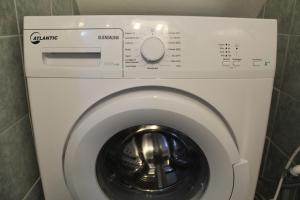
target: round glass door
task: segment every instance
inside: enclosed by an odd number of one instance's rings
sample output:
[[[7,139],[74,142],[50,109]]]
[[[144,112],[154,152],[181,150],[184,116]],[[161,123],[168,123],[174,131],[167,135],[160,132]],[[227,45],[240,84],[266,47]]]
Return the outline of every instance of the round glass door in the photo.
[[[140,200],[144,199],[155,200],[187,200],[193,198],[196,194],[201,196],[206,190],[209,180],[210,172],[207,159],[199,146],[191,139],[187,135],[169,127],[158,125],[142,125],[128,128],[116,134],[107,141],[101,149],[98,155],[96,165],[96,172],[98,183],[109,199],[116,200]]]

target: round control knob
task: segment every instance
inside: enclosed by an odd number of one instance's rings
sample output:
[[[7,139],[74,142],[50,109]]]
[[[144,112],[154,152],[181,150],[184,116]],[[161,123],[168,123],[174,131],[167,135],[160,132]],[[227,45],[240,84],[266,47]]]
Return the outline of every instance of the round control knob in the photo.
[[[156,62],[160,60],[161,60],[164,55],[165,51],[165,48],[163,43],[159,38],[155,37],[150,37],[144,41],[141,47],[141,54],[146,61],[149,62]]]

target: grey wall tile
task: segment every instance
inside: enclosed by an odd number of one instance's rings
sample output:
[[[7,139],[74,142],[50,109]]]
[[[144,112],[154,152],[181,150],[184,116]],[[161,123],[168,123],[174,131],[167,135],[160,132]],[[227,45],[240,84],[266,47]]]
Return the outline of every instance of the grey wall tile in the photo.
[[[286,65],[284,73],[283,81],[282,86],[282,90],[296,98],[300,100],[300,58],[300,36],[290,36],[289,49]]]
[[[260,11],[257,17],[258,18],[264,18],[265,10],[265,6],[263,6]]]
[[[261,190],[265,198],[270,199],[274,195],[276,188],[276,184],[279,180],[283,172],[288,159],[273,143],[270,143],[269,150],[268,152],[266,165],[265,167],[263,176],[266,180],[263,184]]]
[[[25,83],[22,68],[22,57],[21,53],[19,36],[12,37],[6,35],[19,35],[17,21],[22,34],[23,24],[23,16],[28,16],[51,15],[51,7],[50,0],[0,0],[0,36],[8,36],[0,38],[0,200],[20,200],[25,197],[28,200],[44,199],[42,187],[40,181],[33,187],[39,175],[39,172],[35,155],[34,146],[29,123],[26,97],[25,92]],[[53,0],[53,8],[54,14],[72,14],[73,8],[72,6],[73,0]]]
[[[298,200],[300,199],[295,199],[295,193],[298,192],[294,189],[288,188],[283,188],[280,193],[278,199],[279,200]]]
[[[0,172],[0,199],[7,200],[18,200],[22,199],[29,189],[37,179],[39,176],[35,152],[33,145],[33,140],[31,132],[29,119],[27,115],[19,121],[12,127],[6,131],[0,134],[0,159],[1,163]]]
[[[296,189],[296,193],[294,199],[295,200],[299,200],[300,198],[300,188],[298,188]]]
[[[37,183],[33,186],[33,188],[30,192],[23,200],[44,200],[43,188],[42,187],[41,180],[39,179]]]
[[[291,155],[294,150],[300,145],[300,109],[300,101],[295,100],[295,99],[281,92],[280,96],[277,115],[276,118],[275,124],[272,136],[272,140],[285,152],[289,155]]]
[[[278,35],[277,46],[277,59],[275,79],[274,85],[275,87],[280,89],[281,87],[282,79],[285,65],[286,61],[286,56],[289,38],[287,35]]]
[[[9,37],[0,39],[0,97],[0,132],[7,128],[20,118],[25,115],[27,111],[25,89],[25,84],[23,75],[21,57],[20,53],[19,38],[17,37]]]
[[[0,36],[3,35],[9,35],[16,34],[18,33],[17,28],[16,14],[13,0],[1,0],[0,3]]]
[[[265,18],[278,19],[278,27],[279,33],[288,33],[290,32],[292,16],[295,0],[268,0],[268,1],[265,6],[266,6],[265,10],[265,14],[264,16]]]
[[[71,15],[73,14],[72,1],[73,0],[52,0],[52,15]]]
[[[293,34],[297,34],[300,35],[300,0],[297,0],[294,12],[293,21],[292,28],[292,32]]]
[[[18,16],[18,19],[21,32],[23,32],[23,17],[26,16],[34,16],[51,15],[51,11],[50,0],[16,0],[16,4]]]

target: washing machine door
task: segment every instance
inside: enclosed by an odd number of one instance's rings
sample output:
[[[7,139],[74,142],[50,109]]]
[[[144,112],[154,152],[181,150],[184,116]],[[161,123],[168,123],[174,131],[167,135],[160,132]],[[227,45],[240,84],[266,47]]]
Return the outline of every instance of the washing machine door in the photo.
[[[185,92],[164,88],[144,88],[122,91],[100,100],[83,114],[74,126],[66,143],[63,166],[66,184],[75,200],[81,200],[191,200],[237,200],[246,199],[248,179],[248,163],[240,158],[237,146],[230,128],[221,115],[211,105],[199,98]]]

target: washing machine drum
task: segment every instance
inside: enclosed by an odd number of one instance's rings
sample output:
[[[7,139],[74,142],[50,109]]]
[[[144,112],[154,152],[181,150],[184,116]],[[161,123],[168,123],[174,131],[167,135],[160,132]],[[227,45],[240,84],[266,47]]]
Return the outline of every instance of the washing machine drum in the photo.
[[[171,200],[188,200],[192,199],[215,200],[243,199],[244,189],[248,182],[247,175],[247,162],[241,161],[235,142],[229,127],[222,117],[210,105],[198,98],[184,92],[158,88],[143,88],[118,93],[99,101],[85,112],[71,130],[69,138],[65,145],[64,164],[65,181],[74,199],[81,200]],[[238,183],[244,187],[235,187],[235,183]]]
[[[110,199],[132,199],[133,195],[137,199],[143,199],[147,194],[147,199],[168,200],[176,200],[189,199],[197,193],[203,194],[208,184],[209,176],[209,171],[208,162],[204,154],[195,142],[177,130],[159,125],[142,125],[128,128],[118,133],[109,140],[103,147],[98,156],[96,167],[96,172],[99,184]]]

